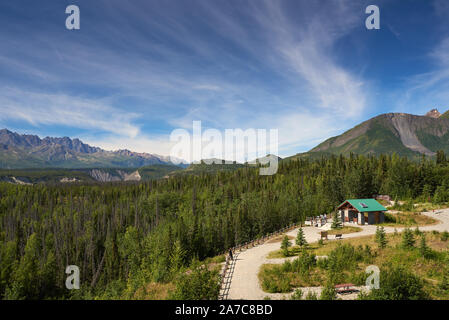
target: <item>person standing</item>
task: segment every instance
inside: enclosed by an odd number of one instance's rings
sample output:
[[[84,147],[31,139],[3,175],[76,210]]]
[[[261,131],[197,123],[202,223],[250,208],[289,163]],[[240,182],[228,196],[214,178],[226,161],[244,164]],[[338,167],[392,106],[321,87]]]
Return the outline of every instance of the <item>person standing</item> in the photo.
[[[231,260],[233,260],[233,256],[232,249],[229,249],[229,256]]]

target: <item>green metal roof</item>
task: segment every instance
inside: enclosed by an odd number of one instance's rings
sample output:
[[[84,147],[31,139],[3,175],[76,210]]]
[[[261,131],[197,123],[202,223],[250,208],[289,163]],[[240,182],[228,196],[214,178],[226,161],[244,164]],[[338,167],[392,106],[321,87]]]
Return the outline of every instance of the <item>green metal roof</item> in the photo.
[[[374,199],[352,199],[344,201],[341,205],[340,203],[339,208],[344,204],[348,202],[355,208],[360,212],[365,212],[382,211],[386,211],[388,210],[379,203],[379,202]]]

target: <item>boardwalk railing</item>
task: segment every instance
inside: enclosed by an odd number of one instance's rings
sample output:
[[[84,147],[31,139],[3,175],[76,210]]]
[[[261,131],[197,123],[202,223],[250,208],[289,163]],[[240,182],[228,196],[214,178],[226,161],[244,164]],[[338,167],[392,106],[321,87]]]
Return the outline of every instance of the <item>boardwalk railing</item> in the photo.
[[[235,266],[235,262],[240,252],[252,248],[256,246],[264,243],[270,239],[292,230],[302,225],[298,224],[292,224],[281,229],[258,238],[252,241],[244,243],[224,251],[219,254],[221,255],[226,254],[226,260],[220,275],[220,280],[221,284],[220,288],[219,300],[226,300],[228,296],[231,284],[232,276],[234,272]],[[232,260],[228,254],[229,250],[232,250],[233,254],[233,258]]]

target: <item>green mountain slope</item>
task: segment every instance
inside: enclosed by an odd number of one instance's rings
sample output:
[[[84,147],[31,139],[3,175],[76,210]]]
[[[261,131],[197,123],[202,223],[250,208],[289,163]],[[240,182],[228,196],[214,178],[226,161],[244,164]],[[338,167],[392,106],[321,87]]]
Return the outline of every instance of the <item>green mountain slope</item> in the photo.
[[[449,110],[447,111],[439,117],[441,118],[439,119],[449,119]]]
[[[347,155],[351,153],[360,154],[370,154],[375,155],[396,153],[402,156],[412,157],[419,157],[423,154],[433,157],[438,150],[443,150],[449,154],[449,118],[443,117],[447,113],[438,118],[399,113],[390,113],[381,115],[364,122],[339,136],[328,139],[313,149],[308,153],[326,153]]]

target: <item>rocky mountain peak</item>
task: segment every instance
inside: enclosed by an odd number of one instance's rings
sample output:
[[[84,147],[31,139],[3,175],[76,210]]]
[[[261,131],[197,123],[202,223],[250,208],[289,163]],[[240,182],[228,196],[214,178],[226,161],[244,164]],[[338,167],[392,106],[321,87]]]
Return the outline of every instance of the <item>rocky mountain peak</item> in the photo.
[[[15,168],[58,167],[70,168],[99,167],[114,167],[133,168],[156,164],[172,164],[171,161],[153,154],[133,152],[129,150],[108,151],[84,143],[77,138],[72,139],[68,137],[46,137],[42,139],[34,135],[19,134],[5,129],[0,129],[0,167]]]
[[[429,117],[434,118],[438,118],[442,115],[441,114],[437,109],[433,109],[431,110],[428,112],[427,112],[426,116]]]

